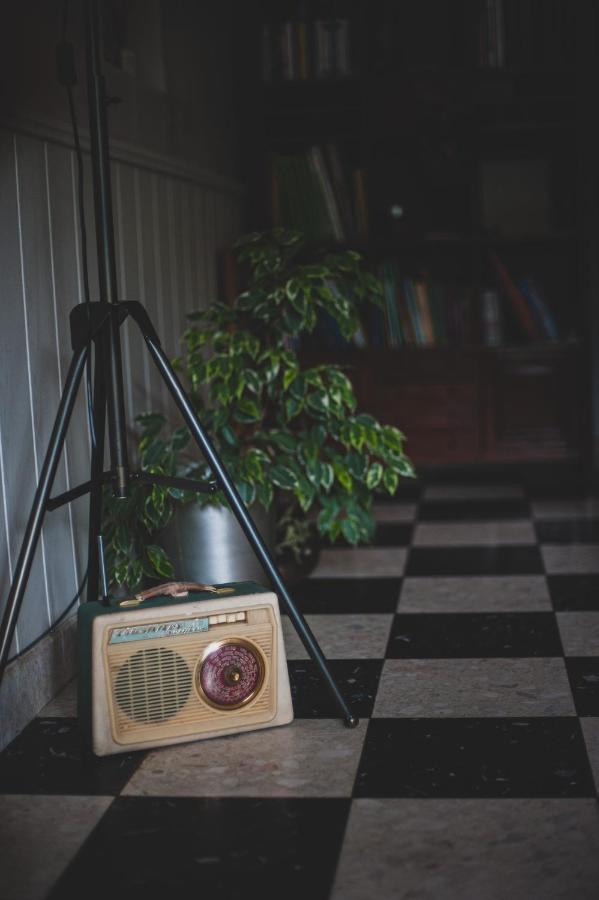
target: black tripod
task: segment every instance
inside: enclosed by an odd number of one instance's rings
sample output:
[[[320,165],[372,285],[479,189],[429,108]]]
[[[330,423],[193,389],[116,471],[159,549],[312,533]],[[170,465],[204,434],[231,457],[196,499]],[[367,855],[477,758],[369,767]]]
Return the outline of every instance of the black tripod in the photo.
[[[81,304],[73,309],[70,317],[73,354],[26,529],[0,630],[0,680],[3,674],[46,511],[55,509],[85,494],[90,493],[88,550],[89,554],[87,600],[97,600],[100,592],[100,561],[98,540],[101,530],[103,484],[111,484],[117,497],[125,498],[133,480],[191,489],[200,492],[222,491],[262,566],[276,590],[307,651],[315,662],[347,726],[358,725],[333,677],[326,660],[306,621],[296,607],[263,540],[193,408],[163,349],[146,311],[139,302],[119,302],[117,290],[106,107],[107,101],[101,64],[99,0],[86,0],[87,89],[88,93],[100,301]],[[140,329],[151,356],[198,446],[211,469],[215,481],[206,483],[130,471],[127,452],[120,336],[120,326],[129,315]],[[94,344],[93,407],[94,442],[92,448],[90,480],[54,498],[50,495],[80,383]],[[110,454],[110,471],[104,471],[104,440],[107,419]]]

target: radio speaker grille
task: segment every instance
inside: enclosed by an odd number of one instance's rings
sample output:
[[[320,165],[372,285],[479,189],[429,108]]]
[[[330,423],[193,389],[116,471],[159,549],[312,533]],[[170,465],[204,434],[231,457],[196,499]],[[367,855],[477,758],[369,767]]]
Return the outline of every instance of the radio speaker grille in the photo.
[[[192,687],[192,674],[184,659],[178,654],[164,647],[144,649],[134,653],[119,669],[114,682],[114,695],[118,705],[128,718],[136,722],[145,724],[164,722],[170,719],[178,713],[188,700]]]

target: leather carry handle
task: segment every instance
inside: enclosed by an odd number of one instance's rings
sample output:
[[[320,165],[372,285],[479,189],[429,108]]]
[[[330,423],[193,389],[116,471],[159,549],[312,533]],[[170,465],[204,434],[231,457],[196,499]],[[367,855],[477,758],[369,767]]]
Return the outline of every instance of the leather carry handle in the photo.
[[[229,593],[234,591],[233,587],[218,588],[213,585],[191,582],[170,582],[147,589],[126,600],[120,602],[119,606],[135,606],[140,604],[146,600],[157,596],[186,597],[190,591],[209,592],[217,594]]]

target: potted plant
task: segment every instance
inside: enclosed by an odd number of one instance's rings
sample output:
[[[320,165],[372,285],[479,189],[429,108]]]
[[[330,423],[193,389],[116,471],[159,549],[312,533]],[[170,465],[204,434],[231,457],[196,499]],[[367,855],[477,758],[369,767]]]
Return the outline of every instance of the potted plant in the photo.
[[[277,511],[281,548],[296,557],[314,532],[333,542],[341,538],[353,545],[370,540],[374,528],[370,507],[374,493],[381,489],[395,495],[400,477],[414,475],[401,432],[358,410],[350,377],[337,365],[302,366],[298,353],[301,335],[313,331],[323,315],[350,341],[360,324],[358,312],[363,303],[381,303],[381,285],[363,266],[356,252],[322,253],[318,259],[305,259],[303,238],[298,233],[279,230],[245,236],[236,246],[238,261],[248,269],[247,288],[231,304],[217,303],[189,316],[190,325],[183,336],[184,352],[175,364],[204,425],[211,436],[246,505]],[[176,511],[193,502],[200,508],[223,507],[221,495],[198,494],[154,486],[150,492],[137,484],[126,502],[107,499],[104,528],[111,577],[133,589],[145,577],[170,578],[175,572],[159,536]],[[139,446],[142,467],[149,471],[210,480],[210,471],[191,442],[186,426],[173,429],[160,414],[148,413],[137,417],[141,430]]]

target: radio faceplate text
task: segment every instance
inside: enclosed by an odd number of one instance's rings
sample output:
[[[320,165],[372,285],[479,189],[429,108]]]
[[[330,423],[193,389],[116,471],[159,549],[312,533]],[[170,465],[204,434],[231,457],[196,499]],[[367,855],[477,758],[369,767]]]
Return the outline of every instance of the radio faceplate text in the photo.
[[[131,626],[113,629],[108,643],[113,644],[158,638],[160,639],[208,631],[209,627],[209,616],[200,618],[186,619]]]

